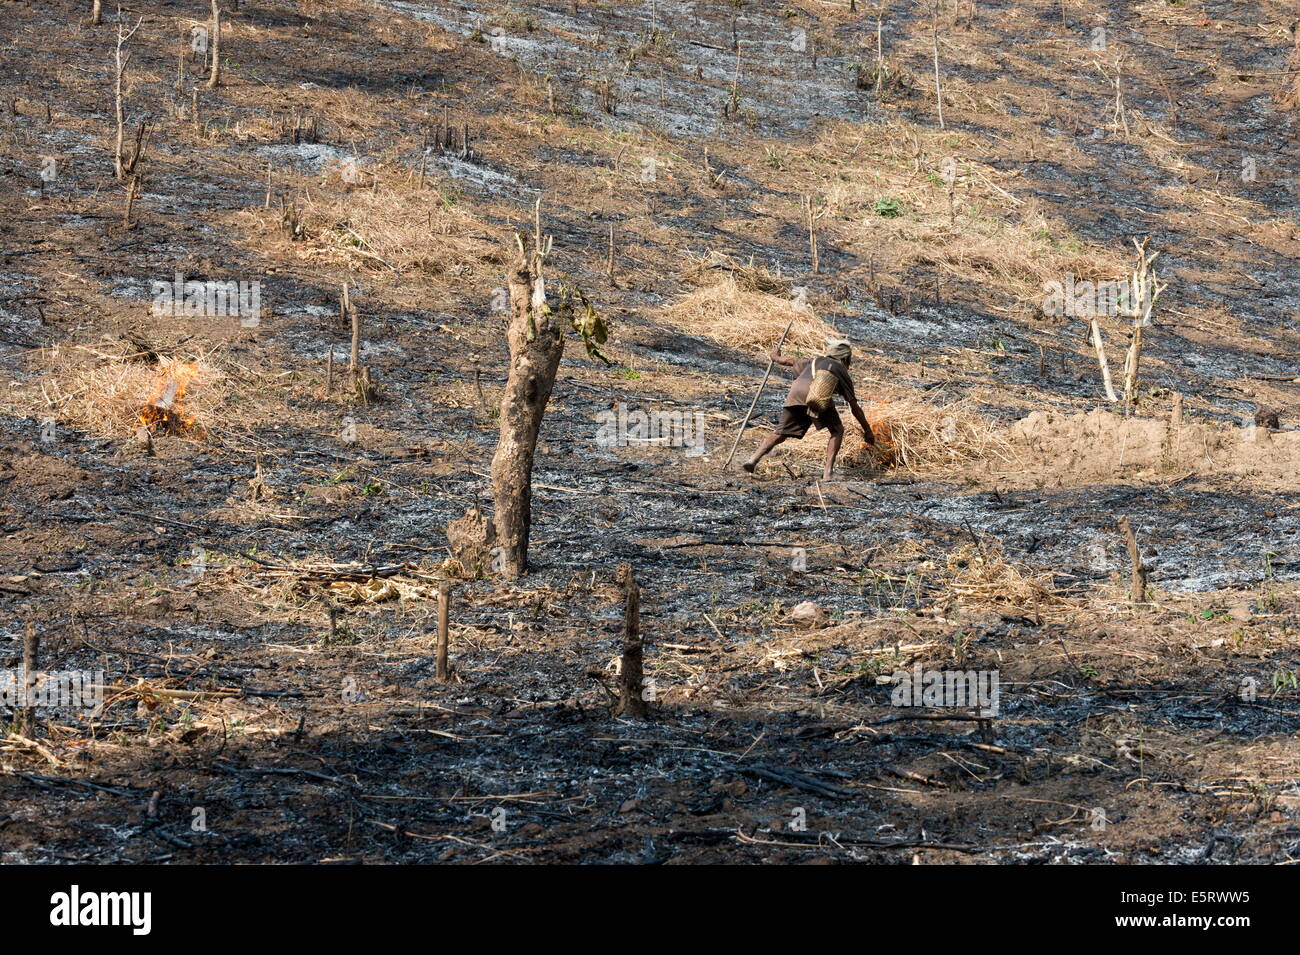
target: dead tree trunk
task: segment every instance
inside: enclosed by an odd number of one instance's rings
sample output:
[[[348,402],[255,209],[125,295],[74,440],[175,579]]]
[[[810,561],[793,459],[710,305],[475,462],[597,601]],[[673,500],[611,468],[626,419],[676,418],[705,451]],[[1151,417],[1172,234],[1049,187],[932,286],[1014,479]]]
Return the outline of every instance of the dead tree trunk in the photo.
[[[1126,418],[1130,415],[1136,398],[1139,371],[1143,345],[1143,329],[1150,325],[1156,301],[1167,286],[1159,281],[1153,269],[1154,262],[1159,253],[1147,253],[1148,238],[1139,243],[1133,240],[1138,253],[1138,264],[1133,274],[1132,287],[1134,302],[1134,327],[1132,343],[1126,359],[1124,387],[1124,410]]]
[[[643,689],[643,654],[644,646],[639,625],[639,588],[630,563],[624,563],[619,568],[618,577],[625,589],[625,599],[624,642],[619,675],[619,697],[615,714],[636,718],[645,718],[649,715]]]
[[[527,555],[531,518],[531,476],[537,440],[564,346],[564,330],[553,317],[548,306],[542,268],[552,240],[542,237],[539,218],[531,243],[521,234],[517,235],[518,257],[508,277],[512,313],[506,333],[511,359],[507,381],[500,400],[499,438],[491,469],[495,504],[494,526],[497,543],[501,548],[500,574],[509,578],[527,573]]]
[[[100,25],[102,22],[102,0],[93,0],[90,23],[93,25]]]
[[[1138,384],[1138,378],[1143,345],[1143,329],[1139,319],[1135,321],[1131,343],[1126,358],[1124,384],[1124,414],[1126,418],[1131,416],[1136,400]]]
[[[124,160],[125,114],[123,83],[124,75],[132,55],[124,49],[127,42],[131,39],[142,24],[142,17],[132,29],[126,30],[124,24],[119,19],[114,59],[114,90],[116,133],[114,159],[115,176],[118,181],[125,181],[127,171]]]

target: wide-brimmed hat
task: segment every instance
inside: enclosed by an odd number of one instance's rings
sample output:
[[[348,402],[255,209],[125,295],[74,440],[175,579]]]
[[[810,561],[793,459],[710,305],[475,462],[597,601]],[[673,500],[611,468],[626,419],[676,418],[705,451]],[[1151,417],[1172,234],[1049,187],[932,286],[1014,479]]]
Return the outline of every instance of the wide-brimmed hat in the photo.
[[[851,343],[847,340],[843,339],[832,339],[826,340],[826,349],[825,353],[827,357],[842,361],[851,357],[852,351]]]

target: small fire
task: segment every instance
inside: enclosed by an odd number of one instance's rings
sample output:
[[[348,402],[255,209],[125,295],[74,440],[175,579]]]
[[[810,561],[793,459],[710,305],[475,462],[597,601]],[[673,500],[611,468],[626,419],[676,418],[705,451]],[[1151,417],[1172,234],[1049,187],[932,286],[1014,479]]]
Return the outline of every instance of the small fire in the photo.
[[[873,432],[874,444],[873,452],[875,467],[883,469],[902,465],[902,450],[899,440],[889,419],[880,411],[875,409],[866,416]]]
[[[192,363],[173,362],[163,370],[153,396],[141,409],[137,423],[151,434],[179,434],[198,431],[194,419],[185,413],[183,399],[189,386],[199,375],[198,366]]]

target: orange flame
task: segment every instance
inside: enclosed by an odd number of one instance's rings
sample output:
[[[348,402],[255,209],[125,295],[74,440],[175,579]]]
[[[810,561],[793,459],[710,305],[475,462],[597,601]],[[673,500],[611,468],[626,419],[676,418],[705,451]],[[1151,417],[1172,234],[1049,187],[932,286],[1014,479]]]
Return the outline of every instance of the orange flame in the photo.
[[[189,385],[200,375],[196,364],[174,362],[162,372],[153,395],[140,410],[137,423],[151,433],[182,434],[189,432],[202,432],[196,426],[194,418],[185,413],[183,400]]]
[[[868,413],[867,418],[872,430],[875,443],[873,451],[876,467],[884,469],[901,465],[902,450],[889,420],[880,412],[873,409],[873,413]]]

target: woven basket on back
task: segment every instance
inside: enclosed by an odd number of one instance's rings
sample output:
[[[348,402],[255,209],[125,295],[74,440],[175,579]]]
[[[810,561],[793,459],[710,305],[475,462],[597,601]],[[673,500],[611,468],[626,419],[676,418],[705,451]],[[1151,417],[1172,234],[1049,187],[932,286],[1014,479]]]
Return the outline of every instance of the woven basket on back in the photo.
[[[833,405],[833,397],[840,381],[833,372],[827,369],[818,369],[816,362],[822,359],[816,359],[813,365],[813,378],[808,390],[807,399],[807,405],[809,412],[815,415],[825,414]]]

